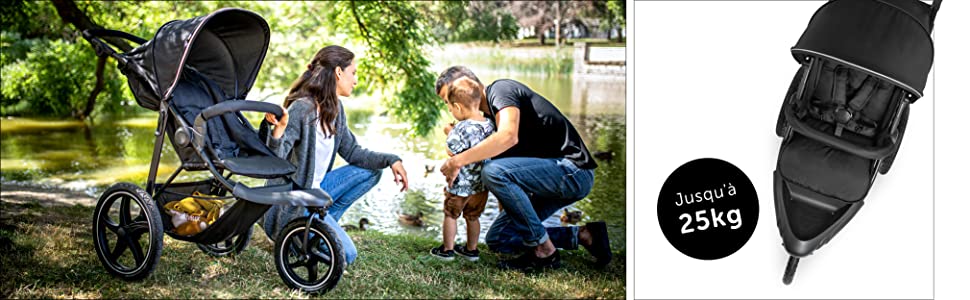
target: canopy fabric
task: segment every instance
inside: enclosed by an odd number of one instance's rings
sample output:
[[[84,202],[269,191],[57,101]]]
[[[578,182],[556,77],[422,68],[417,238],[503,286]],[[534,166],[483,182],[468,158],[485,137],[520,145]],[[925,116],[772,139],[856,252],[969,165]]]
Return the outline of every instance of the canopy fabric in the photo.
[[[933,16],[931,6],[916,0],[832,0],[821,7],[812,18],[807,28],[792,50],[795,59],[801,61],[807,56],[817,56],[835,60],[890,81],[918,97],[922,95],[933,60],[934,50],[930,32],[932,28]]]
[[[171,97],[176,84],[184,73],[184,68],[192,68],[215,82],[228,99],[244,99],[251,88],[258,73],[269,44],[270,30],[265,20],[255,13],[243,9],[225,8],[216,11],[208,15],[184,20],[171,21],[162,26],[156,33],[153,39],[125,54],[128,60],[119,66],[128,78],[129,84],[140,106],[153,110],[158,110],[160,101]]]

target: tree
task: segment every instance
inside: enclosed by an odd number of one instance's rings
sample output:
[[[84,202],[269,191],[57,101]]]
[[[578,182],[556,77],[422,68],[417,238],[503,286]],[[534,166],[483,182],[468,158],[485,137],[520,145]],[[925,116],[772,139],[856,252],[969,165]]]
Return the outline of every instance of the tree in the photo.
[[[510,40],[515,38],[519,29],[515,18],[508,10],[509,3],[502,1],[442,1],[429,6],[430,15],[434,20],[434,31],[436,36],[443,40],[451,42],[476,41],[486,41],[499,42],[503,40]]]
[[[280,94],[299,74],[315,51],[327,44],[341,44],[353,49],[365,49],[358,53],[363,86],[358,92],[376,91],[388,94],[383,102],[398,119],[414,124],[412,132],[424,135],[436,126],[443,105],[433,92],[434,73],[430,71],[430,62],[424,55],[424,48],[439,42],[431,31],[431,8],[439,4],[419,2],[266,2],[77,2],[70,0],[55,0],[51,2],[31,2],[19,1],[2,8],[4,28],[17,31],[3,34],[3,86],[0,107],[33,107],[32,112],[60,116],[68,114],[81,118],[89,117],[96,108],[124,102],[120,92],[130,96],[117,72],[104,72],[105,59],[98,59],[78,35],[85,29],[107,28],[125,31],[149,40],[160,25],[172,19],[183,19],[203,15],[222,7],[239,7],[252,10],[266,18],[274,32],[261,77],[257,78],[256,88]],[[105,41],[123,51],[132,48],[125,41],[109,38]],[[59,45],[38,47],[36,43]],[[50,84],[58,84],[61,88],[51,88]],[[106,101],[104,91],[110,92]]]
[[[85,30],[104,29],[103,27],[95,23],[77,7],[76,3],[72,0],[53,0],[52,2],[62,20],[66,23],[72,24],[77,31],[82,32]],[[100,93],[104,88],[105,83],[104,78],[104,71],[107,56],[99,56],[96,64],[95,75],[96,78],[95,85],[87,98],[86,103],[82,109],[74,111],[73,115],[79,119],[85,119],[89,117],[94,109],[96,99]],[[103,39],[108,43],[118,48],[122,51],[126,52],[132,49],[130,43],[115,37],[110,37]]]
[[[413,124],[412,133],[425,136],[436,127],[444,106],[432,89],[437,76],[430,71],[431,62],[424,56],[423,49],[427,46],[438,42],[429,29],[433,26],[427,22],[431,19],[420,8],[421,3],[392,1],[388,2],[368,2],[351,1],[335,3],[331,18],[336,24],[352,22],[357,26],[341,26],[336,29],[354,28],[343,32],[367,44],[367,50],[359,61],[365,67],[361,69],[364,76],[375,83],[378,90],[392,93],[392,98],[385,98],[384,103],[395,117]]]
[[[586,1],[569,1],[557,0],[555,1],[513,1],[510,8],[513,14],[517,19],[521,27],[530,27],[535,29],[535,34],[539,36],[540,44],[545,44],[545,34],[549,29],[553,29],[556,47],[563,45],[562,30],[563,23],[565,24],[590,10],[594,9],[594,2]]]

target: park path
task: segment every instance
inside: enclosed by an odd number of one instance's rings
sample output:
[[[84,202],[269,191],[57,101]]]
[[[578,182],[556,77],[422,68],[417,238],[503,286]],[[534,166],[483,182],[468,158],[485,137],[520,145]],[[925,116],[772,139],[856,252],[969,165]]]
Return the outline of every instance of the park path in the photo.
[[[19,184],[13,183],[3,183],[0,187],[0,201],[15,204],[26,204],[34,202],[46,207],[59,206],[72,206],[78,204],[85,206],[94,206],[97,200],[81,191],[76,191],[63,188],[34,185]]]

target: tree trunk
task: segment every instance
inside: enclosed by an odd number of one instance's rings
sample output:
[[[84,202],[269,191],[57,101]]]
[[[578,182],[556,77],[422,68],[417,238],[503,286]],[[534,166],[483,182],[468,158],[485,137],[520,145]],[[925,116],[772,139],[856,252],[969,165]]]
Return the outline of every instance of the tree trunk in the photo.
[[[65,23],[72,24],[77,31],[79,32],[90,29],[104,29],[103,27],[95,23],[82,11],[78,7],[76,3],[72,0],[51,0],[58,14]],[[129,51],[133,48],[129,42],[121,38],[113,37],[107,37],[103,40],[125,52]]]
[[[554,22],[555,38],[555,43],[557,50],[562,44],[561,38],[561,34],[562,12],[562,1],[557,1],[554,3],[555,9],[556,14]]]
[[[103,90],[105,84],[104,79],[104,70],[107,59],[106,55],[98,58],[97,67],[95,72],[96,78],[96,82],[94,88],[89,95],[84,110],[77,114],[78,119],[83,120],[90,116],[93,111],[98,94]]]
[[[547,27],[545,25],[542,25],[538,26],[537,34],[539,38],[540,45],[544,45],[545,43],[545,31]]]
[[[60,18],[66,23],[72,24],[75,29],[79,32],[90,29],[104,29],[103,27],[95,23],[82,11],[78,7],[76,3],[72,0],[51,0]],[[85,119],[89,117],[93,111],[98,96],[104,87],[104,70],[107,57],[98,57],[98,63],[95,71],[96,81],[95,85],[88,97],[85,107],[80,111],[76,111],[75,116],[79,119]],[[115,37],[106,37],[102,39],[108,43],[124,52],[130,51],[133,47],[131,46],[130,42],[124,39]]]

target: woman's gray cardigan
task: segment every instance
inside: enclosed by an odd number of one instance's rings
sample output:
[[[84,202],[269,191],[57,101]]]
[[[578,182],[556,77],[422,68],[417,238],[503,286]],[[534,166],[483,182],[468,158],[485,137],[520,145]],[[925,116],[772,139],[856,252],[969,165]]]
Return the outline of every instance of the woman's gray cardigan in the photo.
[[[316,133],[319,122],[315,106],[308,97],[293,101],[287,109],[289,116],[288,124],[281,138],[272,138],[270,124],[264,119],[260,125],[259,132],[270,149],[275,152],[277,156],[288,160],[296,167],[296,171],[290,178],[297,185],[305,189],[311,188],[315,163],[319,160],[315,157]],[[365,149],[358,144],[355,137],[348,128],[343,105],[339,103],[339,112],[334,125],[335,132],[334,139],[335,151],[334,155],[338,154],[349,164],[368,169],[383,169],[402,159],[396,155],[372,151]],[[263,218],[276,220],[262,223],[269,237],[273,238],[291,218],[302,216],[303,210],[297,207],[282,206],[269,210]],[[266,181],[269,186],[287,182],[282,177]],[[334,158],[332,156],[327,171],[332,169]],[[279,228],[265,228],[268,225]]]

